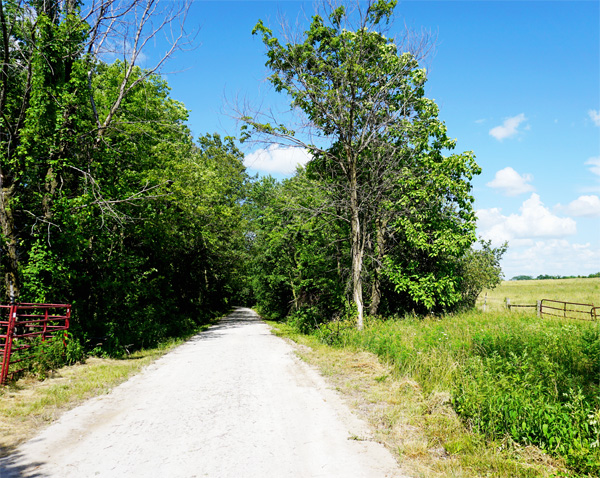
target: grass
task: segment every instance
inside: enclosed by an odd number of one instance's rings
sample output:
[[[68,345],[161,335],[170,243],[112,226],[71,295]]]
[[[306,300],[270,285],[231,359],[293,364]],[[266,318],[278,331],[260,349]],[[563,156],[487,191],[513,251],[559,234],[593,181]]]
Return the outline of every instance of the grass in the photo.
[[[483,299],[487,293],[487,302],[492,310],[503,308],[507,297],[512,304],[536,304],[537,300],[547,299],[578,303],[591,304],[600,307],[600,278],[577,278],[575,279],[535,280],[513,281],[503,281],[497,288],[490,290],[484,290],[480,296],[478,302],[479,307],[483,304]]]
[[[504,437],[494,440],[471,430],[455,412],[449,387],[454,361],[451,356],[440,351],[430,354],[434,362],[429,362],[434,372],[446,376],[435,387],[423,386],[424,382],[417,372],[418,366],[407,359],[404,368],[399,368],[393,360],[364,350],[364,345],[348,342],[345,347],[333,347],[323,344],[317,336],[302,335],[286,324],[271,323],[276,334],[294,340],[298,345],[298,355],[318,368],[353,407],[355,411],[370,423],[375,431],[375,439],[384,444],[394,453],[405,473],[415,477],[456,477],[464,478],[487,477],[518,477],[545,478],[569,475],[562,459],[553,458],[535,446],[520,446]],[[418,324],[414,323],[415,329],[398,327],[397,330],[404,333],[395,338],[411,344],[417,336]],[[432,322],[427,326],[433,333],[440,324]],[[372,323],[367,329],[372,331],[376,326]],[[368,333],[355,335],[372,335]]]
[[[120,359],[90,357],[85,362],[61,368],[51,373],[42,381],[34,377],[24,377],[8,385],[0,387],[0,456],[5,456],[11,453],[18,445],[34,435],[39,429],[54,421],[65,411],[74,407],[92,397],[105,394],[155,360],[187,340],[190,336],[171,340],[155,348],[138,351]],[[204,326],[193,333],[197,333],[209,326]]]
[[[600,333],[598,323],[560,319],[542,319],[526,314],[502,312],[485,313],[475,311],[441,318],[390,320],[374,320],[367,323],[364,331],[357,331],[353,326],[337,328],[337,323],[323,327],[316,333],[323,342],[347,349],[370,351],[392,366],[396,378],[418,384],[426,402],[437,397],[449,397],[453,412],[458,412],[465,426],[494,443],[507,442],[511,449],[534,446],[561,460],[582,476],[597,476],[600,472]],[[441,439],[441,445],[449,454],[469,452],[473,447],[468,440],[452,438],[461,435],[451,431],[449,440]],[[525,476],[521,470],[516,476]],[[448,425],[452,431],[456,425]]]

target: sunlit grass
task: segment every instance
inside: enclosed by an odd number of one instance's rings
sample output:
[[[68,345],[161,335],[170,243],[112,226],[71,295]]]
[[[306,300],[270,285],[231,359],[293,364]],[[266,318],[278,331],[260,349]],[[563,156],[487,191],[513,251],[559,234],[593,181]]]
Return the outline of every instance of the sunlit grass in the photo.
[[[600,307],[600,278],[592,278],[580,279],[571,279],[534,280],[514,281],[504,281],[494,289],[481,291],[477,305],[481,307],[486,296],[488,307],[496,310],[504,307],[507,297],[512,304],[536,304],[537,300],[547,299],[578,303],[591,304]]]
[[[453,409],[451,391],[459,375],[459,361],[455,352],[470,342],[463,329],[435,320],[410,319],[405,321],[371,322],[362,333],[352,328],[342,329],[337,347],[326,346],[315,336],[301,335],[285,324],[272,324],[277,334],[290,338],[300,344],[299,355],[319,369],[374,428],[377,440],[385,444],[396,456],[405,473],[415,477],[473,477],[492,476],[501,478],[516,477],[548,478],[554,476],[567,476],[563,463],[532,446],[522,447],[506,439],[494,440],[473,431],[462,421]],[[462,324],[474,332],[479,327],[475,314]],[[375,351],[380,356],[365,352],[365,348]]]
[[[593,475],[600,470],[600,453],[595,443],[600,437],[600,425],[596,425],[596,416],[600,418],[600,334],[597,322],[550,318],[539,318],[533,313],[509,312],[505,310],[485,313],[474,311],[437,318],[431,317],[423,319],[409,317],[399,320],[370,320],[363,331],[356,330],[353,324],[328,324],[316,333],[323,342],[353,350],[368,350],[392,365],[396,379],[406,379],[418,384],[426,401],[433,397],[448,396],[453,410],[461,415],[464,425],[478,431],[489,441],[508,440],[509,449],[531,450],[533,443],[560,460],[564,458],[576,471]],[[452,431],[448,442],[440,439],[446,452],[461,454],[471,449]]]

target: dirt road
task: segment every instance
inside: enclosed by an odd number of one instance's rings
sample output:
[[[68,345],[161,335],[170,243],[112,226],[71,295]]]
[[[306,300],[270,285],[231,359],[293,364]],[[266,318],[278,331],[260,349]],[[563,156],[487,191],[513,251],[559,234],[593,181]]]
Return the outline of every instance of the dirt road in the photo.
[[[45,477],[147,477],[280,478],[287,477],[362,478],[403,477],[394,459],[382,446],[370,440],[367,426],[350,413],[339,397],[327,387],[322,377],[296,357],[291,346],[270,333],[268,327],[250,309],[237,309],[234,313],[215,326],[158,360],[143,372],[104,396],[98,397],[63,415],[61,419],[18,449],[17,453],[0,461],[0,477],[26,476]]]

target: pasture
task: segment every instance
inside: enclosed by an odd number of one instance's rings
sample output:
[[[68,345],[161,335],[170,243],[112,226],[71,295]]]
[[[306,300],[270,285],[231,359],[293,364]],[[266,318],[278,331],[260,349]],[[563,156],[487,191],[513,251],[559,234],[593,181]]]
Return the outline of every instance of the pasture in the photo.
[[[547,299],[600,306],[600,278],[577,278],[572,279],[527,280],[519,281],[504,281],[494,289],[484,289],[478,298],[477,305],[481,308],[486,300],[489,310],[497,310],[505,308],[507,297],[512,304],[536,304],[537,300]]]

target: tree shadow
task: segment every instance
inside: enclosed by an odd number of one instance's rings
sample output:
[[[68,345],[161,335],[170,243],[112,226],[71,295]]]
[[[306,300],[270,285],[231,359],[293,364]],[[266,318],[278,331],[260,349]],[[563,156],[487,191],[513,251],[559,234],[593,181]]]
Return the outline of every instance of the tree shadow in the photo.
[[[0,459],[0,478],[19,478],[25,476],[29,478],[40,478],[49,476],[38,471],[37,470],[45,463],[38,461],[27,463],[20,463],[21,459],[23,455],[20,452],[12,453],[13,446],[8,448],[4,447],[1,449],[2,455],[6,452],[11,453],[11,454]]]
[[[233,311],[228,315],[220,320],[217,324],[213,325],[206,330],[191,338],[189,341],[193,343],[218,338],[231,330],[241,328],[250,325],[264,323],[262,319],[255,312],[250,309],[242,307],[235,307]]]

